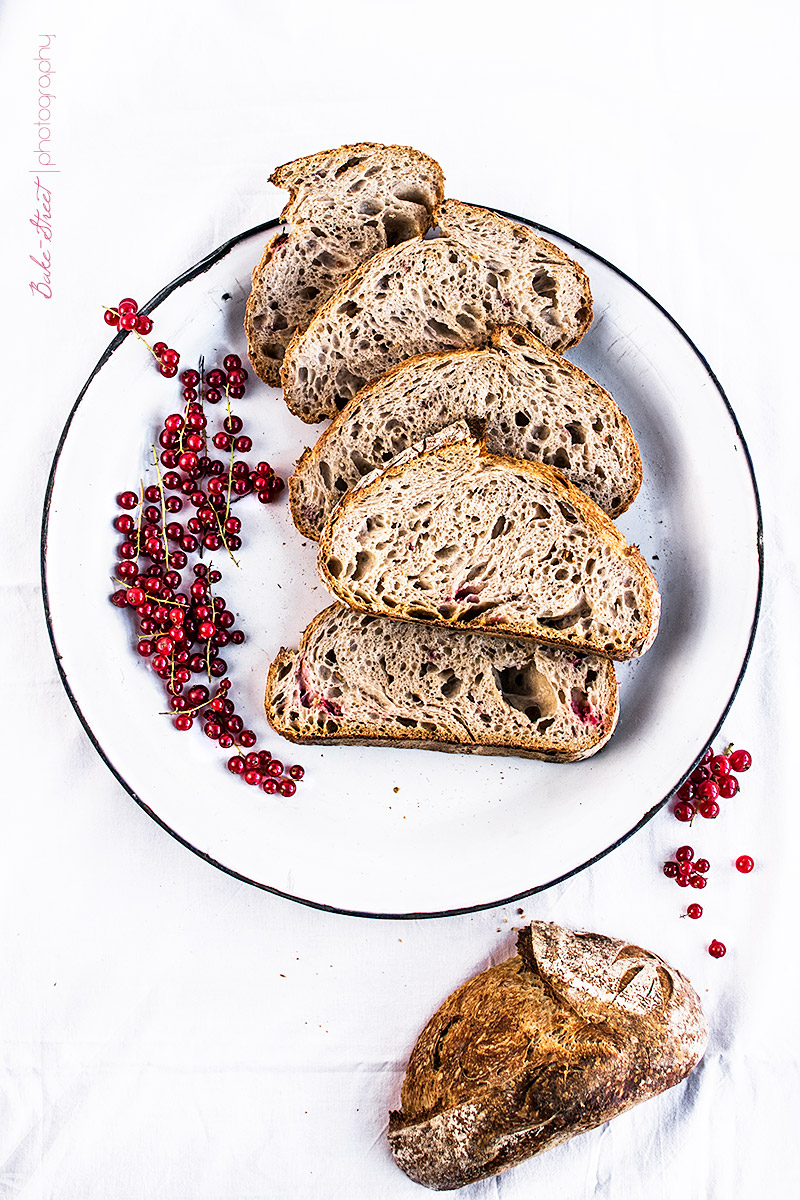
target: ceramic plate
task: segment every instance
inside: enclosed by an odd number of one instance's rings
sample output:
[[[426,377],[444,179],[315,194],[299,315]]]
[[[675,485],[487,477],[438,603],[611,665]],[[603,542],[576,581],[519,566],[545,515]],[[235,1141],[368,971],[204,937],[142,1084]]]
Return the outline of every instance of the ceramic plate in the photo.
[[[72,408],[53,464],[42,532],[43,584],[53,646],[68,693],[99,753],[135,800],[190,849],[237,877],[307,904],[368,916],[432,916],[492,906],[549,887],[609,852],[653,815],[685,777],[719,728],[738,686],[752,645],[761,591],[761,520],[751,461],[734,413],[703,356],[659,304],[619,270],[583,246],[535,225],[583,265],[591,281],[596,315],[591,330],[568,356],[610,391],[630,421],[641,448],[645,475],[639,498],[618,523],[627,540],[638,544],[659,580],[664,605],[660,631],[653,648],[639,661],[618,666],[621,716],[615,736],[596,757],[570,765],[374,748],[292,746],[271,733],[262,714],[263,685],[269,663],[281,646],[296,646],[303,627],[331,600],[315,572],[315,545],[294,530],[285,499],[267,507],[248,497],[241,505],[244,541],[238,569],[220,554],[213,557],[225,576],[219,587],[249,638],[243,646],[226,650],[237,705],[275,757],[305,766],[305,776],[294,797],[269,796],[229,775],[223,752],[199,732],[179,733],[171,727],[161,683],[133,651],[135,635],[128,616],[108,603],[118,535],[111,526],[118,492],[138,487],[165,415],[180,407],[180,384],[162,378],[136,336],[115,337]],[[275,221],[229,241],[145,305],[156,323],[152,336],[181,351],[181,366],[218,365],[227,352],[247,356],[242,326],[252,270]],[[316,431],[288,414],[279,392],[260,384],[251,371],[246,397],[235,404],[254,442],[252,460],[267,459],[284,478]]]

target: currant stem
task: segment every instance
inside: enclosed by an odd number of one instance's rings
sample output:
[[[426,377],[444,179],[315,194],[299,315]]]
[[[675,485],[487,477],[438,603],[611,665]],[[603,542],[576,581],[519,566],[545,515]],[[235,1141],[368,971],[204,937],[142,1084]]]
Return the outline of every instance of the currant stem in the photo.
[[[151,448],[157,473],[162,517],[162,539],[164,546],[166,570],[170,571],[168,539],[166,533],[167,520],[166,509],[165,494],[158,456],[154,444]]]

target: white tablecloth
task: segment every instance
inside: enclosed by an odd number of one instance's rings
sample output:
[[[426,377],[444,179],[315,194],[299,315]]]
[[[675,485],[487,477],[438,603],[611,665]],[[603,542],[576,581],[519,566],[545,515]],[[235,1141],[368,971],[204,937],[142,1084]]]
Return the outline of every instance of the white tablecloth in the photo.
[[[8,0],[0,16],[0,84],[4,111],[3,464],[3,767],[0,1195],[28,1200],[369,1200],[425,1194],[393,1166],[384,1135],[409,1050],[428,1016],[459,982],[513,951],[514,929],[531,916],[626,937],[661,954],[695,981],[712,1026],[707,1057],[685,1085],[465,1195],[719,1199],[752,1193],[797,1196],[798,1035],[796,922],[798,837],[795,636],[798,618],[795,326],[797,301],[796,16],[788,3],[512,3],[502,6],[297,2],[58,4]],[[755,464],[763,506],[767,567],[762,618],[749,668],[718,739],[750,747],[755,762],[739,797],[712,831],[719,871],[701,923],[678,919],[686,898],[659,871],[683,832],[666,810],[596,866],[522,904],[434,921],[364,920],[310,909],[238,882],[185,850],[135,805],[92,749],[57,678],[40,596],[39,531],[47,472],[70,406],[109,339],[98,308],[127,294],[143,299],[230,236],[278,213],[284,198],[265,181],[273,166],[306,152],[362,139],[415,144],[444,164],[448,194],[528,215],[591,247],[629,273],[665,306],[706,354],[740,421]],[[52,241],[39,247],[34,179],[50,154]],[[748,878],[729,868],[737,853],[750,852],[758,865]],[[728,956],[715,962],[704,949],[712,934],[728,943]]]

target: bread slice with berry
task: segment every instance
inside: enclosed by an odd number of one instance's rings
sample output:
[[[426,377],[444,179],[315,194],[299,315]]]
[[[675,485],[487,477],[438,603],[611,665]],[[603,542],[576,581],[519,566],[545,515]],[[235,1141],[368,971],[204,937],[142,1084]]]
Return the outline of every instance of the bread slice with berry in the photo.
[[[488,968],[453,992],[425,1026],[412,1052],[402,1087],[400,1110],[389,1114],[388,1140],[397,1165],[417,1183],[435,1190],[452,1190],[495,1175],[597,1126],[681,1083],[702,1059],[708,1040],[708,1028],[699,997],[687,978],[657,955],[624,940],[587,932],[575,932],[550,922],[535,921],[518,933],[516,955]]]
[[[411,239],[381,252],[356,269],[318,311],[304,332],[298,331],[289,345],[280,374],[289,410],[310,424],[336,415],[359,389],[411,355],[485,345],[493,327],[515,323],[538,336],[546,346],[561,352],[579,341],[592,321],[592,303],[588,279],[580,266],[530,228],[485,209],[448,199],[442,206],[437,236]]]
[[[435,160],[409,147],[364,142],[314,154],[278,167],[269,178],[274,185],[290,191],[290,200],[279,217],[288,227],[271,239],[253,275],[252,291],[246,308],[245,325],[249,357],[258,376],[270,386],[279,386],[281,365],[287,345],[296,331],[305,329],[311,317],[350,272],[369,257],[408,238],[421,236],[434,224],[443,198],[444,176]]]
[[[298,462],[289,481],[290,506],[295,523],[304,535],[318,539],[328,518],[343,497],[368,472],[388,462],[408,446],[463,418],[483,420],[485,448],[494,454],[542,461],[558,468],[612,517],[625,511],[634,500],[642,481],[641,457],[631,427],[608,393],[578,368],[517,325],[494,329],[489,347],[413,356],[359,391]]]
[[[617,718],[617,688],[613,665],[607,659],[541,646],[527,640],[442,630],[360,613],[336,603],[315,617],[302,636],[298,650],[282,649],[269,669],[265,701],[267,718],[277,733],[293,742],[389,746],[492,755],[512,755],[561,762],[581,760],[598,751],[612,734]]]
[[[322,577],[335,596],[360,612],[526,638],[624,660],[643,654],[657,635],[660,601],[656,580],[638,549],[628,543],[602,510],[555,468],[542,463],[494,455],[463,421],[400,454],[384,471],[374,471],[345,496],[328,521],[319,544],[318,565]]]

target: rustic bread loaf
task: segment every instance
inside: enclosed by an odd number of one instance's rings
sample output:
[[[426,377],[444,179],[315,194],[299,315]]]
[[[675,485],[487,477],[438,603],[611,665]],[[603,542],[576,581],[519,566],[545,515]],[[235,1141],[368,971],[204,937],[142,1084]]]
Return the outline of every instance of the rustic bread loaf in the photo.
[[[374,471],[345,496],[328,521],[319,544],[318,565],[323,579],[337,597],[359,611],[485,632],[521,636],[623,660],[640,655],[650,646],[657,632],[660,600],[655,578],[637,548],[628,544],[604,512],[557,470],[544,464],[492,455],[462,421],[402,453],[382,472]]]
[[[425,1027],[412,1053],[402,1088],[401,1110],[390,1114],[388,1137],[397,1164],[416,1182],[436,1190],[452,1190],[498,1173],[598,1125],[679,1083],[697,1065],[705,1050],[708,1032],[698,996],[687,979],[657,956],[637,946],[597,934],[574,933],[557,925],[536,921],[518,935],[518,955],[479,974],[449,997]]]
[[[548,347],[561,351],[580,340],[592,320],[590,285],[583,269],[558,248],[524,226],[484,209],[447,199],[441,208],[439,236],[413,239],[379,253],[353,272],[315,315],[305,331],[296,333],[289,346],[281,371],[284,396],[291,411],[310,424],[336,415],[362,386],[413,354],[485,345],[492,327],[516,323],[537,335]]]
[[[290,190],[291,197],[280,218],[289,228],[272,238],[253,274],[253,288],[246,308],[245,325],[249,357],[258,376],[271,386],[280,386],[280,365],[293,332],[304,329],[313,314],[353,268],[372,255],[407,238],[423,234],[434,222],[443,197],[444,177],[437,162],[409,147],[359,143],[305,157],[277,168],[269,179],[274,185]]]
[[[610,738],[617,720],[617,687],[612,664],[605,659],[536,645],[530,641],[443,630],[361,614],[336,603],[318,615],[305,630],[298,651],[281,650],[270,669],[266,689],[266,714],[274,730],[291,741],[378,745],[519,756],[565,762],[584,758],[596,752]]]
[[[492,454],[538,460],[557,467],[611,516],[624,512],[634,500],[643,479],[640,452],[629,424],[607,392],[582,371],[520,327],[508,326],[493,330],[490,347],[413,356],[359,391],[299,461],[289,481],[290,506],[295,524],[305,535],[318,539],[329,515],[349,489],[375,467],[385,464],[405,448],[463,417],[483,420],[485,446]]]

